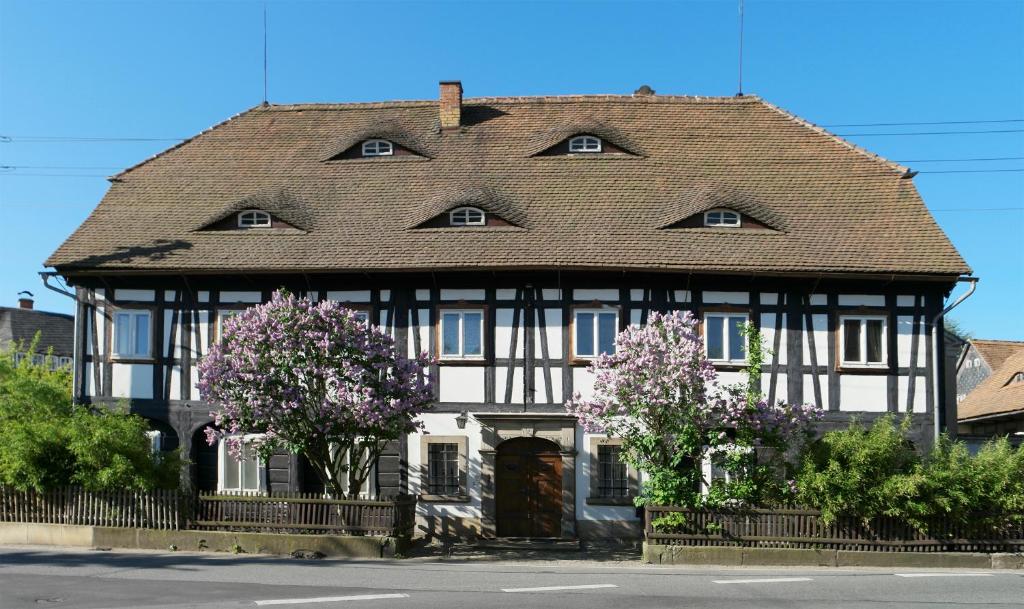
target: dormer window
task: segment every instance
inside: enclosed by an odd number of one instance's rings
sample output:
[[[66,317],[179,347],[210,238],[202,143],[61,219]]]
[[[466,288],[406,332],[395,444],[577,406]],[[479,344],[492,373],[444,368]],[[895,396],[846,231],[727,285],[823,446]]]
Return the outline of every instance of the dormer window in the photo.
[[[366,141],[362,145],[362,157],[392,156],[394,152],[394,148],[392,142],[385,140],[375,139]]]
[[[729,210],[717,209],[705,212],[704,217],[704,226],[709,227],[739,227],[741,223],[740,213]]]
[[[238,213],[238,228],[244,228],[271,227],[271,218],[270,214],[264,211],[254,210],[247,210]]]
[[[599,138],[592,136],[578,136],[570,139],[569,144],[569,151],[573,153],[600,153],[602,150],[602,142]]]
[[[461,207],[451,211],[449,215],[449,221],[451,226],[481,226],[485,225],[485,214],[483,210],[473,207]]]

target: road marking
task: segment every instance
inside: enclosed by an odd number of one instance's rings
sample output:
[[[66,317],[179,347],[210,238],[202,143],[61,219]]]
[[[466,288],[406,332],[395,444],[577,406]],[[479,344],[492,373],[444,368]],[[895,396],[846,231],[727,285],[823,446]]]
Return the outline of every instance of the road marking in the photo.
[[[934,573],[899,573],[893,574],[899,577],[910,578],[933,577],[990,577],[994,575],[990,573],[945,573],[938,572]]]
[[[311,603],[334,602],[389,599],[409,598],[409,594],[370,594],[368,595],[361,595],[307,598],[287,599],[261,600],[254,601],[256,605],[281,605]]]
[[[548,591],[571,590],[593,589],[608,588],[616,588],[619,586],[612,584],[593,584],[589,585],[552,586],[544,587],[518,588],[502,589],[503,592],[535,592]]]
[[[802,577],[794,577],[792,578],[767,578],[745,579],[711,580],[717,584],[735,584],[758,583],[770,583],[793,582],[801,582],[812,581],[812,578]]]

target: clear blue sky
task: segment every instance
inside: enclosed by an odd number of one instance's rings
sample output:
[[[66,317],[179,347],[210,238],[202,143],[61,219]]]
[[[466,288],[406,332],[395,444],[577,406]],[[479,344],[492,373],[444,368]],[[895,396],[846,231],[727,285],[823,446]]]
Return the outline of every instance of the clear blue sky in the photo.
[[[0,0],[0,134],[15,138],[0,144],[0,164],[18,169],[0,169],[0,304],[13,304],[20,289],[35,291],[40,308],[70,312],[70,300],[43,289],[36,274],[45,258],[83,220],[108,187],[103,177],[166,148],[169,142],[119,142],[23,141],[25,137],[90,138],[174,138],[190,135],[262,101],[262,2],[54,2],[43,0]],[[631,92],[645,83],[664,94],[730,95],[736,92],[737,4],[735,0],[652,2],[377,2],[269,2],[269,97],[271,102],[434,99],[439,79],[462,79],[468,96]],[[1024,119],[1024,1],[790,1],[746,0],[745,89],[821,125]],[[958,211],[1024,207],[1023,172],[922,174],[914,179],[936,218],[982,281],[977,294],[953,315],[977,337],[1024,339],[1024,210]],[[852,136],[851,140],[896,161],[1024,157],[1024,131],[966,135]],[[833,128],[837,133],[1024,130],[1024,121],[985,124]],[[989,162],[909,162],[920,171],[1022,169],[1024,159]]]

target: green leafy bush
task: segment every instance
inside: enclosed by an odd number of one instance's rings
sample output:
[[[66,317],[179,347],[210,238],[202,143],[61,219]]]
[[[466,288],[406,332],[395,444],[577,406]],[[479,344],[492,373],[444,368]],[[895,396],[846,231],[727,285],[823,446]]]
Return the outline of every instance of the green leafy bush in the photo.
[[[980,535],[985,529],[998,528],[1024,517],[1024,451],[1013,448],[1005,438],[987,442],[976,456],[972,456],[964,443],[953,441],[944,436],[922,457],[907,439],[910,417],[899,420],[887,414],[867,429],[855,421],[845,430],[829,432],[806,453],[797,480],[797,502],[821,510],[825,521],[833,522],[840,517],[856,517],[866,521],[878,516],[893,517],[927,531],[937,518],[968,527]]]
[[[124,408],[113,410],[91,408],[73,405],[71,397],[72,374],[67,368],[50,369],[48,361],[38,364],[32,362],[33,345],[28,348],[29,355],[16,364],[11,350],[0,351],[0,483],[17,488],[42,490],[70,485],[78,485],[93,490],[128,488],[132,489],[173,488],[177,486],[181,463],[176,451],[154,456],[147,436],[148,426],[142,418],[126,413]]]

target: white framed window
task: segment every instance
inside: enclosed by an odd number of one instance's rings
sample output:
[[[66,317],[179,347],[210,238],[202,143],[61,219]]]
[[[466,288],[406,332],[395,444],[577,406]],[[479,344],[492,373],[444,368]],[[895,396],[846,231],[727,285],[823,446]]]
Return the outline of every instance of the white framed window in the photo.
[[[593,358],[602,353],[609,354],[615,354],[615,340],[618,333],[618,310],[611,308],[595,308],[593,309],[578,309],[574,311],[573,355],[577,358]]]
[[[440,358],[445,359],[483,359],[484,355],[483,340],[484,309],[441,309],[440,314]]]
[[[242,446],[240,458],[235,458],[228,449],[227,437],[222,437],[218,444],[218,492],[231,492],[260,493],[266,491],[265,474],[265,468],[253,449],[251,442],[261,437],[261,434],[248,434],[242,436]]]
[[[216,339],[222,338],[224,329],[224,325],[226,321],[244,311],[244,309],[217,309]]]
[[[701,464],[702,475],[701,486],[701,493],[706,496],[715,483],[720,481],[726,485],[743,478],[743,472],[732,472],[726,469],[720,461],[730,453],[741,453],[748,454],[752,452],[753,447],[733,446],[722,447],[718,454],[707,453]]]
[[[741,226],[741,217],[739,213],[731,210],[722,209],[708,210],[704,214],[704,226],[711,227],[737,227]]]
[[[845,366],[862,367],[885,367],[887,362],[886,343],[885,339],[886,333],[887,317],[883,315],[844,315],[839,317],[839,332],[840,364]]]
[[[602,140],[593,136],[585,135],[571,138],[569,142],[569,151],[575,153],[598,153],[602,151]]]
[[[450,226],[480,226],[485,225],[486,216],[484,211],[478,208],[472,207],[462,207],[452,210],[449,214]]]
[[[149,358],[151,354],[150,346],[151,340],[151,312],[147,310],[122,310],[114,312],[114,326],[113,330],[114,338],[113,352],[115,356],[127,358]]]
[[[366,140],[362,145],[362,157],[389,156],[393,155],[394,151],[393,145],[390,141],[378,139]]]
[[[743,333],[743,329],[748,320],[748,313],[716,312],[705,312],[703,327],[706,353],[709,361],[723,363],[744,363],[746,359],[746,344]]]
[[[257,210],[246,210],[238,213],[238,227],[243,228],[248,228],[271,227],[271,217],[268,212]]]
[[[162,441],[163,433],[158,430],[150,430],[146,432],[147,439],[149,439],[151,452],[155,455],[159,455],[162,449]]]

